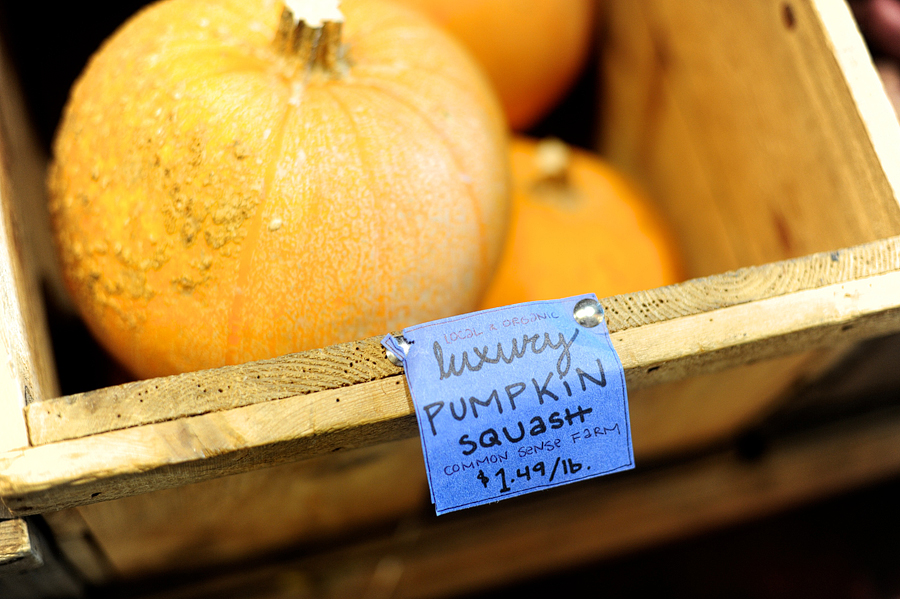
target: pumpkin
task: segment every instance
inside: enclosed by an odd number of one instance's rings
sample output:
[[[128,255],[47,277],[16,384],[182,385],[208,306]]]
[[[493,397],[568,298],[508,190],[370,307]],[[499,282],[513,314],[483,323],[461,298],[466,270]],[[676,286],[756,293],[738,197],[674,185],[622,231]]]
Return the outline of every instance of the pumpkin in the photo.
[[[594,27],[595,0],[403,0],[406,4],[417,7],[457,36],[481,63],[495,86],[511,126],[517,130],[526,130],[549,112],[576,80],[589,55]]]
[[[65,281],[86,323],[103,345],[138,377],[150,377],[250,361],[369,336],[475,308],[496,263],[508,221],[508,164],[506,127],[500,107],[480,69],[456,41],[411,9],[373,0],[348,0],[307,16],[275,0],[166,0],[144,9],[122,26],[95,54],[74,87],[56,137],[49,181],[52,220]]]
[[[663,219],[636,186],[595,154],[570,147],[556,139],[538,140],[517,136],[511,143],[511,164],[513,180],[511,228],[495,277],[480,305],[482,309],[528,301],[554,299],[593,292],[599,297],[622,294],[674,283],[683,279],[683,267],[679,250]]]

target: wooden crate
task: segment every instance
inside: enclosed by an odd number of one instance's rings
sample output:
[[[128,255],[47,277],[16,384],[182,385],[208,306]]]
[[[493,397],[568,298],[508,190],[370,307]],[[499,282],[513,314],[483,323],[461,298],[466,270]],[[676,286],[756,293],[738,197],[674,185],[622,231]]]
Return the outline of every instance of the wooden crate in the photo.
[[[828,370],[842,350],[864,339],[900,330],[900,128],[844,0],[760,0],[756,1],[606,0],[602,41],[603,96],[599,150],[645,185],[671,220],[688,260],[691,281],[603,300],[613,341],[624,365],[630,398],[637,471],[435,519],[430,508],[411,401],[402,372],[386,360],[377,337],[266,361],[58,396],[37,280],[53,265],[41,251],[42,214],[22,207],[41,205],[43,158],[18,116],[23,109],[5,70],[0,93],[0,190],[4,218],[0,219],[0,338],[0,517],[43,515],[61,551],[82,577],[97,585],[232,564],[290,549],[305,552],[277,576],[264,569],[259,580],[278,581],[267,596],[359,596],[373,588],[409,598],[447,595],[558,568],[775,509],[900,471],[898,415],[861,421],[825,437],[794,439],[763,464],[748,467],[726,450],[676,468],[643,472],[641,466],[715,447],[789,400],[797,384]]]

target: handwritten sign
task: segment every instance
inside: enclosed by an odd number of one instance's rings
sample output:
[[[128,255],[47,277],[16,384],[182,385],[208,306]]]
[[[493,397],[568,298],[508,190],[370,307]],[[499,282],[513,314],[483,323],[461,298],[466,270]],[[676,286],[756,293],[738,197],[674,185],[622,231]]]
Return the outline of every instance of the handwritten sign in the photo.
[[[387,335],[382,344],[403,362],[415,406],[435,512],[441,514],[634,467],[624,373],[602,317],[585,325],[575,318],[576,307],[582,299],[599,306],[593,294],[553,301],[530,302],[431,322],[404,329],[402,341]]]

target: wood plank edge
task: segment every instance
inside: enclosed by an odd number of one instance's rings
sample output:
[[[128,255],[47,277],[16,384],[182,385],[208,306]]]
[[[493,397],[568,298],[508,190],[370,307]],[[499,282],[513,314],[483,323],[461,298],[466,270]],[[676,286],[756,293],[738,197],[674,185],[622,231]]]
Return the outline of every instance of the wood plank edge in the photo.
[[[177,486],[281,463],[415,436],[417,429],[405,381],[399,376],[348,388],[292,397],[194,417],[109,432],[0,454],[0,498],[14,515],[34,514]]]
[[[259,369],[267,368],[277,373],[282,362],[286,378],[294,372],[292,364],[308,355],[324,361],[346,359],[348,348],[362,346],[369,353],[368,360],[376,360],[372,347],[378,346],[380,336],[271,360],[139,382],[51,400],[29,405],[26,409],[31,444],[38,445],[115,430],[199,415],[289,396],[291,391],[262,393],[251,385],[241,383]],[[719,309],[742,305],[852,280],[862,274],[877,275],[900,269],[900,236],[834,252],[826,252],[780,263],[769,264],[689,281],[673,286],[603,299],[611,333],[638,328],[626,314],[637,314],[644,327],[713,311],[702,305],[692,312],[687,307],[671,308],[671,303],[686,302],[691,303],[714,291],[726,293],[715,302]],[[399,370],[381,367],[357,373],[351,378],[329,380],[317,379],[312,387],[323,390],[371,381],[396,374]],[[217,380],[229,382],[224,393],[195,399],[191,391],[198,384],[195,378],[211,385]],[[669,305],[670,312],[650,314],[644,306]],[[658,373],[653,378],[658,382],[670,381]],[[742,289],[749,280],[758,286]],[[172,393],[178,395],[178,401],[167,400]],[[128,391],[133,386],[141,390]]]
[[[24,408],[31,445],[38,445],[100,433],[206,414],[261,402],[341,388],[383,379],[402,373],[401,369],[388,361],[380,344],[381,335],[365,339],[249,363],[153,379],[143,380],[31,404]]]
[[[44,559],[35,537],[35,533],[28,521],[22,518],[0,521],[0,577],[17,574],[44,566]]]
[[[734,366],[787,355],[806,350],[841,345],[900,330],[900,270],[885,274],[721,309],[715,311],[615,333],[611,337],[624,366],[629,390],[685,378],[691,375],[715,372]]]
[[[867,133],[866,137],[878,159],[883,174],[893,192],[894,199],[900,208],[900,142],[900,124],[875,68],[869,51],[847,2],[840,0],[814,0],[813,6],[821,28],[827,34],[833,56],[845,78],[848,93],[856,106],[856,113]]]

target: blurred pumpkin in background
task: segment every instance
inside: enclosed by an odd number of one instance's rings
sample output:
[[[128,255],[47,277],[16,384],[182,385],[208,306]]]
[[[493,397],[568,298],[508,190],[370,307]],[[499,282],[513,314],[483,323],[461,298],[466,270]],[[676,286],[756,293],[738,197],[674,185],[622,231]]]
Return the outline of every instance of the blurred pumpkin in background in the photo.
[[[565,94],[577,78],[589,55],[595,24],[597,0],[399,0],[423,11],[460,39],[482,65],[495,86],[512,129],[523,131],[548,113]]]
[[[272,0],[166,0],[140,11],[103,44],[75,85],[56,137],[49,183],[53,223],[66,283],[89,328],[105,347],[137,376],[149,377],[249,361],[355,339],[474,309],[498,258],[508,218],[508,166],[506,124],[492,88],[458,42],[411,9],[374,0],[343,0],[340,8],[304,3],[320,12]]]
[[[556,139],[537,140],[517,135],[511,144],[511,165],[513,177],[512,216],[510,230],[497,272],[480,306],[484,309],[527,301],[555,299],[593,292],[602,297],[644,290],[678,282],[684,277],[680,252],[662,218],[636,186],[593,153],[571,147]]]

